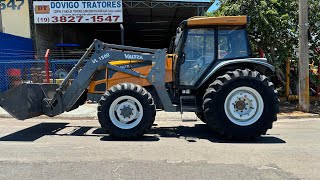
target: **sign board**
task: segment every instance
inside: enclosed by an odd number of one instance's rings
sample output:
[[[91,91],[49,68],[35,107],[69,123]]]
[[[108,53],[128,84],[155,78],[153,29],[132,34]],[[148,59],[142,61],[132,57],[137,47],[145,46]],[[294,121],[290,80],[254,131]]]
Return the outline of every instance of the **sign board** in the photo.
[[[103,1],[33,1],[34,17],[34,24],[45,24],[52,23],[50,24],[65,23],[123,23],[122,0],[107,0]]]

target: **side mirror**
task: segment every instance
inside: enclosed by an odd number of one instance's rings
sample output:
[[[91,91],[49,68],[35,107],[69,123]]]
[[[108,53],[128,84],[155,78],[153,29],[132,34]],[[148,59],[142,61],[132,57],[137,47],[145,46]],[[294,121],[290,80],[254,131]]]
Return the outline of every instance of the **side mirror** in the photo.
[[[186,56],[184,52],[183,51],[182,55],[181,59],[182,57],[181,62],[182,65],[183,63],[184,65],[185,61]]]
[[[174,51],[174,47],[175,37],[177,36],[175,36],[171,39],[170,44],[168,50],[168,54],[172,54]]]

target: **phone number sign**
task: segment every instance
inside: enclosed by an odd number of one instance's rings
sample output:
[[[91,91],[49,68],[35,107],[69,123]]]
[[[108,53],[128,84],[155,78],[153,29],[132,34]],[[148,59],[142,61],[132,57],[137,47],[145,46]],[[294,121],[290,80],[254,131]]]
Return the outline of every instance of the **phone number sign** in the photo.
[[[104,1],[33,1],[34,15],[34,20],[35,24],[41,24],[73,23],[123,23],[122,0],[106,0]]]

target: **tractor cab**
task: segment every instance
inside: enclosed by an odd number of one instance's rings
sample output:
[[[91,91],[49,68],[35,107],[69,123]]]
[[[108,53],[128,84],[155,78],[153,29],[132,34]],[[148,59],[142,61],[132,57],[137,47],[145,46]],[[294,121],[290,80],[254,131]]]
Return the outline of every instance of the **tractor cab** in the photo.
[[[251,54],[246,28],[248,20],[247,16],[234,16],[232,17],[194,17],[182,22],[177,30],[176,38],[172,41],[170,50],[174,56],[174,70],[173,77],[176,87],[194,89],[209,73],[218,61],[225,61],[235,59],[249,58]]]

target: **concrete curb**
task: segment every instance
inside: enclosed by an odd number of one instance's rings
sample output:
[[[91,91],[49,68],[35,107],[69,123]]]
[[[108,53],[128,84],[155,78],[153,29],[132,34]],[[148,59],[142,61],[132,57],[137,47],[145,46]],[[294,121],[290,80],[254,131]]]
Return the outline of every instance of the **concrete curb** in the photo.
[[[50,117],[43,115],[40,116],[32,118],[33,119],[62,119],[79,120],[83,120],[81,119],[90,120],[97,120],[97,117],[95,116],[75,116],[65,115],[61,115],[53,117]],[[7,114],[0,114],[0,118],[14,118],[11,115]]]
[[[87,116],[79,115],[79,116],[72,114],[74,115],[68,115],[70,114],[64,115],[62,115],[64,114],[53,117],[50,117],[42,115],[43,116],[36,117],[33,119],[61,119],[78,120],[97,120],[97,116]],[[320,115],[318,114],[308,114],[306,115],[301,115],[297,116],[291,115],[277,115],[278,119],[297,119],[314,118],[320,118]],[[0,118],[13,118],[11,115],[7,114],[0,114]],[[179,120],[180,122],[180,119]]]
[[[50,117],[43,115],[42,115],[38,117],[34,117],[34,119],[70,119],[77,120],[84,119],[88,120],[92,119],[93,120],[97,119],[97,104],[86,104],[82,106],[81,106],[75,110],[69,112],[65,112],[62,114],[54,117]],[[5,109],[0,108],[0,118],[14,118],[9,114],[4,110]]]
[[[278,114],[278,119],[298,119],[313,118],[320,118],[320,115],[318,114],[309,114],[305,115],[298,116],[290,115],[281,115],[279,116]]]

